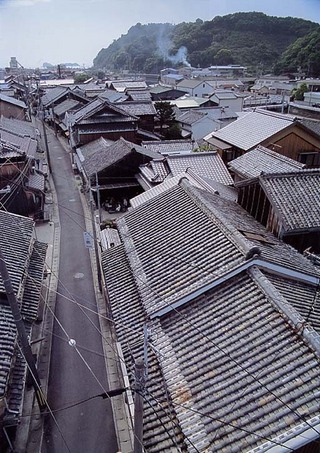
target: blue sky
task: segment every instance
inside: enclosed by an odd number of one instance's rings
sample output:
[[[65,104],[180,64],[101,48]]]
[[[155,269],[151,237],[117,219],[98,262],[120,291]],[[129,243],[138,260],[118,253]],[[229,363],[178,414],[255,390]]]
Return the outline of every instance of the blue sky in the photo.
[[[273,16],[286,16],[299,17],[320,23],[320,0],[160,0],[0,0],[0,67],[8,66],[11,56],[16,56],[17,60],[25,67],[41,67],[44,62],[55,64],[67,62],[76,62],[87,67],[92,65],[92,61],[102,47],[107,47],[115,39],[126,33],[130,27],[139,22],[143,24],[168,22],[176,24],[185,21],[194,21],[198,18],[205,20],[209,20],[218,15],[224,15],[241,11],[260,11]]]

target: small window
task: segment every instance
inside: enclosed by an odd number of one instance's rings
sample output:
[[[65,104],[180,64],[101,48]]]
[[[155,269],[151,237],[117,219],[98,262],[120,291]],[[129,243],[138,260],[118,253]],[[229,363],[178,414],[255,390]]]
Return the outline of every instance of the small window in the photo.
[[[305,153],[300,153],[298,159],[299,161],[307,166],[318,166],[320,163],[320,153],[318,152],[307,152]]]

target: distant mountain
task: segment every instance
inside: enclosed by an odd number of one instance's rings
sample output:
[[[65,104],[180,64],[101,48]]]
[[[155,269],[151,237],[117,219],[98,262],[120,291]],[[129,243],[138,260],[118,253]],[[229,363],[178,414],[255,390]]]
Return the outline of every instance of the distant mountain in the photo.
[[[123,35],[108,47],[100,50],[93,63],[96,69],[113,70],[124,70],[139,71],[149,73],[157,73],[164,67],[187,65],[195,67],[207,67],[211,65],[239,64],[254,69],[258,68],[262,72],[270,72],[275,68],[282,71],[291,70],[297,71],[298,67],[292,68],[295,64],[290,57],[290,46],[299,46],[302,38],[304,45],[308,45],[308,40],[313,38],[313,33],[319,33],[320,28],[319,24],[301,19],[289,17],[284,18],[269,16],[259,12],[237,13],[224,16],[217,16],[209,22],[198,19],[194,22],[175,24],[149,24],[143,25],[139,23],[129,29],[127,34]],[[317,75],[316,65],[309,65],[306,57],[299,64],[301,71],[309,71],[309,75]]]

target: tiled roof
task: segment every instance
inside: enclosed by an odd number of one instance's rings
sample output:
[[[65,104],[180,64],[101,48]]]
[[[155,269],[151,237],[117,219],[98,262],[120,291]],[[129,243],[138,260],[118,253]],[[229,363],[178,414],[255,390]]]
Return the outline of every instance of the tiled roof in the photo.
[[[11,367],[12,359],[15,348],[16,334],[16,328],[11,309],[9,306],[0,305],[0,346],[1,350],[0,367],[0,397],[3,398],[6,392],[7,384]]]
[[[82,106],[82,105],[78,100],[70,99],[66,99],[66,100],[60,103],[56,106],[54,107],[54,111],[55,115],[59,116],[63,115],[68,111],[73,110]]]
[[[128,89],[140,89],[145,90],[147,87],[147,85],[145,81],[132,81],[129,80],[125,81],[111,82],[114,89],[120,92],[123,92],[127,90]]]
[[[9,132],[6,130],[1,129],[0,125],[0,142],[4,149],[6,144],[14,146],[19,153],[24,154],[31,157],[34,157],[37,151],[37,141],[27,136],[23,136],[18,134]]]
[[[131,101],[149,101],[151,100],[151,96],[150,91],[138,90],[132,90],[128,89],[130,90],[126,90],[126,94],[133,100]]]
[[[302,170],[299,172],[284,174],[262,175],[259,177],[260,183],[269,200],[276,210],[285,231],[314,228],[320,229],[320,169],[314,169],[312,170]]]
[[[0,240],[0,246],[7,265],[8,272],[11,278],[14,291],[18,295],[22,289],[21,287],[24,276],[24,272],[27,267],[29,261],[33,238],[34,222],[28,218],[12,214],[0,210],[0,227],[1,231]],[[4,292],[4,284],[0,275],[0,292]],[[11,241],[7,241],[9,237]]]
[[[258,271],[246,273],[192,301],[186,306],[161,319],[159,328],[154,328],[152,339],[154,347],[161,351],[160,360],[165,379],[182,429],[199,451],[218,451],[223,453],[249,451],[269,441],[269,446],[278,446],[296,435],[296,431],[302,425],[301,431],[312,430],[313,439],[318,438],[319,432],[311,426],[319,423],[319,400],[317,395],[320,375],[320,368],[317,355],[285,318],[275,298],[281,296],[273,290],[269,282]],[[275,439],[281,435],[281,442]],[[263,448],[256,451],[267,451]],[[313,418],[313,422],[305,423]]]
[[[147,311],[150,314],[185,296],[196,289],[202,286],[214,276],[218,276],[245,260],[245,253],[242,242],[237,243],[229,238],[224,227],[221,223],[211,219],[202,209],[201,204],[191,203],[189,193],[181,187],[182,183],[156,197],[133,210],[126,213],[117,223],[121,238],[130,237],[132,242],[135,246],[130,255],[130,263],[135,274],[140,275],[141,279],[137,282]],[[193,242],[191,238],[202,236],[201,244]],[[210,249],[209,257],[203,252]]]
[[[286,300],[291,303],[294,307],[312,327],[320,334],[320,288],[315,287],[292,279],[286,279],[270,273],[267,273],[268,278]]]
[[[306,118],[299,118],[298,121],[300,122],[306,127],[318,135],[320,135],[320,121],[318,120],[314,120]]]
[[[102,264],[105,278],[108,283],[108,295],[118,341],[120,342],[131,385],[134,383],[134,361],[143,354],[143,339],[144,333],[143,328],[145,316],[137,288],[122,245],[121,245],[102,252]],[[181,431],[177,424],[173,408],[169,406],[169,396],[163,391],[165,384],[157,359],[153,350],[148,347],[149,365],[149,376],[147,382],[147,388],[148,394],[146,395],[143,412],[144,422],[143,442],[145,450],[151,453],[161,453],[165,451],[172,451],[172,438],[178,446],[183,446]],[[149,395],[156,399],[157,405],[154,399],[150,399]]]
[[[0,93],[0,102],[4,102],[7,103],[12,104],[23,109],[27,109],[27,108],[26,104],[22,101],[14,98],[10,96],[6,96],[6,95]]]
[[[271,150],[268,149],[260,145],[256,148],[235,159],[228,164],[228,168],[244,178],[254,178],[258,176],[262,173],[285,173],[302,169],[305,165]]]
[[[64,87],[56,87],[54,88],[46,89],[46,93],[41,97],[41,101],[43,106],[46,107],[57,100],[62,96],[67,93],[71,89]]]
[[[88,116],[95,111],[101,107],[105,102],[105,101],[99,98],[97,98],[92,101],[86,105],[80,108],[75,112],[70,113],[70,120],[71,124],[75,124],[77,123],[87,116]]]
[[[90,156],[115,143],[114,141],[108,140],[102,137],[98,138],[100,139],[94,140],[76,149],[77,153],[82,160],[87,158]]]
[[[189,110],[191,111],[184,112],[179,116],[176,118],[179,122],[191,125],[196,122],[200,120],[207,115],[205,113],[193,110]]]
[[[123,347],[126,364],[130,365],[130,357],[142,356],[142,328],[147,321],[152,349],[149,378],[147,382],[147,394],[161,401],[168,397],[166,408],[172,411],[173,426],[179,426],[190,451],[215,451],[225,453],[243,451],[262,451],[290,440],[294,446],[298,435],[304,436],[309,429],[314,440],[320,432],[312,427],[320,422],[320,407],[318,398],[320,338],[311,328],[303,328],[303,318],[260,270],[252,265],[247,254],[258,242],[262,257],[268,261],[319,277],[319,270],[295,250],[275,238],[234,203],[227,202],[219,197],[194,188],[183,180],[179,185],[171,188],[123,215],[116,222],[123,244],[107,251],[103,259],[103,267],[118,338]],[[149,411],[145,418],[144,438],[163,439],[164,431],[159,415],[150,422]],[[155,444],[148,448],[149,452],[171,451],[175,441],[170,437],[171,445],[159,447]],[[249,239],[243,234],[243,230],[263,240]],[[183,297],[185,303],[176,308],[172,305]],[[155,379],[156,371],[160,368],[164,378]],[[239,267],[247,264],[246,270],[232,273]],[[172,432],[172,424],[165,433]],[[207,284],[204,292],[198,290]],[[159,311],[166,306],[168,311]]]
[[[120,108],[121,104],[120,103],[118,107],[114,104],[110,104],[107,100],[104,100],[98,97],[75,112],[70,112],[70,121],[72,125],[82,122],[85,123],[86,119],[90,123],[95,120],[90,118],[97,114],[103,116],[96,121],[101,122],[114,122],[119,121],[119,117],[123,117],[122,121],[124,120],[131,121],[135,119]]]
[[[202,199],[205,204],[223,224],[227,225],[235,232],[248,241],[252,247],[258,247],[261,252],[261,256],[268,261],[277,265],[293,269],[298,272],[303,269],[307,274],[318,276],[320,275],[320,268],[313,265],[311,261],[307,259],[293,248],[285,243],[278,240],[263,226],[250,215],[237,203],[211,193],[203,191],[199,192],[198,196]]]
[[[0,241],[0,247],[4,257],[13,288],[18,300],[21,301],[21,314],[26,323],[27,334],[30,335],[31,323],[35,321],[38,315],[38,309],[41,292],[43,274],[47,245],[33,240],[34,223],[31,219],[0,211],[0,226],[1,230]],[[1,302],[0,307],[0,397],[6,397],[9,410],[13,410],[16,424],[21,411],[26,379],[26,364],[17,346],[17,339],[16,328],[11,309]],[[1,275],[0,277],[0,292],[5,292]]]
[[[39,191],[44,192],[45,186],[45,178],[43,174],[40,174],[36,172],[35,172],[31,174],[30,174],[28,179],[27,186],[32,189],[38,190]]]
[[[220,155],[215,152],[199,152],[183,155],[167,156],[167,162],[173,177],[185,171],[190,168],[198,175],[212,179],[226,185],[233,185],[233,180],[229,172]]]
[[[211,133],[204,139],[213,137],[244,150],[247,151],[256,146],[277,133],[287,128],[293,124],[296,118],[261,110],[257,110],[252,112],[248,112],[232,123],[217,131]]]
[[[1,129],[14,133],[18,135],[22,135],[27,136],[31,138],[36,138],[36,130],[32,123],[27,121],[24,121],[12,118],[7,118],[1,115],[0,124]]]
[[[120,103],[122,104],[118,104],[118,107],[125,112],[130,115],[138,116],[149,115],[153,115],[155,116],[157,112],[152,102],[146,101],[128,101],[124,102]]]
[[[147,190],[141,194],[136,196],[130,200],[130,204],[133,208],[137,207],[164,192],[179,184],[179,183],[182,178],[186,178],[193,185],[197,187],[201,188],[205,190],[216,192],[217,189],[213,187],[209,184],[205,178],[203,178],[192,171],[189,167],[185,172],[173,177],[168,177],[161,183]]]
[[[108,146],[107,145],[93,153],[86,156],[82,164],[87,176],[91,176],[114,164],[130,154],[135,151],[135,152],[147,155],[150,154],[145,149],[140,146],[130,142],[122,138],[113,143]],[[150,157],[156,157],[155,153]]]
[[[142,142],[142,146],[150,150],[163,154],[167,154],[181,152],[192,152],[194,148],[194,143],[190,140],[165,140],[161,141],[153,141],[155,142],[150,141]]]
[[[154,183],[160,183],[168,176],[169,172],[168,168],[165,163],[165,159],[156,159],[158,160],[153,160],[146,164],[141,165],[139,168],[141,175],[148,181],[154,185]]]
[[[121,93],[117,92],[113,90],[108,89],[99,94],[99,96],[100,98],[105,99],[112,103],[122,102],[126,100],[127,98],[127,96]]]

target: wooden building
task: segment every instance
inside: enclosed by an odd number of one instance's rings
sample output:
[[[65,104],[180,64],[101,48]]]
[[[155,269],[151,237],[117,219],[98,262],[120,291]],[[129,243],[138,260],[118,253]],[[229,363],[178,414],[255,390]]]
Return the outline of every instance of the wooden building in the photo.
[[[240,182],[236,185],[239,191],[238,196],[238,203],[250,214],[276,236],[294,247],[301,253],[310,248],[313,253],[320,253],[320,169],[310,169],[289,173],[265,174],[253,179]]]
[[[221,129],[208,135],[203,139],[207,142],[215,149],[219,151],[225,161],[230,161],[261,145],[278,153],[302,163],[309,167],[316,167],[320,165],[320,134],[317,134],[314,129],[309,128],[296,117],[280,114],[260,109],[243,113],[237,120]]]

